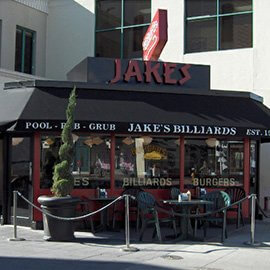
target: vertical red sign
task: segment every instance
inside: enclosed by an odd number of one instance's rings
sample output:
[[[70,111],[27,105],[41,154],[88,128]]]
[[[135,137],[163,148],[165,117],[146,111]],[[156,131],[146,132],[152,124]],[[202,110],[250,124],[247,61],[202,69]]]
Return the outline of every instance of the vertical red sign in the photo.
[[[147,61],[150,60],[157,61],[166,43],[168,38],[167,31],[167,10],[158,9],[149,27],[148,28],[143,40],[142,44],[143,50],[143,60]]]

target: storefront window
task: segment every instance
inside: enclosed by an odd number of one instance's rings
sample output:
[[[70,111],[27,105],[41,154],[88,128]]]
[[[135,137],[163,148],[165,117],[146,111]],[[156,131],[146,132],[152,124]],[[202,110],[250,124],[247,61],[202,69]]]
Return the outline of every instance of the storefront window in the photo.
[[[98,187],[103,188],[110,188],[110,138],[107,136],[94,135],[92,136],[82,137],[74,136],[74,159],[72,168],[74,179],[74,188],[94,188]],[[41,188],[50,188],[52,185],[52,178],[54,166],[59,159],[58,152],[60,145],[60,137],[45,137],[42,139],[41,164]]]
[[[57,163],[59,160],[59,156],[58,152],[61,144],[61,140],[60,137],[50,136],[51,137],[43,136],[41,140],[41,158],[40,179],[40,188],[51,188],[53,179],[52,181],[54,167]]]
[[[179,140],[176,138],[166,138],[145,136],[139,137],[123,137],[116,137],[115,166],[115,183],[117,188],[134,187],[139,187],[152,189],[163,188],[170,188],[173,186],[179,187]]]
[[[243,143],[242,141],[221,141],[212,138],[205,140],[186,140],[185,145],[185,187],[189,188],[198,186],[203,187],[216,187],[239,186],[243,185],[244,152]]]

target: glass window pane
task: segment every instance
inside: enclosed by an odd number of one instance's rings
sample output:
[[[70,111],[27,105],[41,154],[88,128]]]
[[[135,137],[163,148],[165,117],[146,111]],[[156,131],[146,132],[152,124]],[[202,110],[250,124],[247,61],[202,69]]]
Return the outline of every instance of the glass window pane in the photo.
[[[220,20],[220,24],[221,42],[220,47],[221,49],[225,49],[242,48],[252,47],[252,14],[246,14],[242,15],[238,15],[221,17]]]
[[[188,17],[197,16],[212,15],[216,15],[217,13],[216,0],[186,0],[186,16]]]
[[[23,31],[20,29],[16,29],[16,43],[15,60],[15,71],[17,71],[21,72],[22,70],[22,43]]]
[[[119,58],[120,58],[121,54],[120,52],[121,48],[121,44],[120,41],[121,35],[120,30],[113,30],[115,31],[100,32],[96,33],[96,56],[99,57]]]
[[[111,1],[105,0],[97,0],[96,3],[96,29],[98,30],[103,29],[107,29],[121,26],[121,0],[109,0]]]
[[[94,189],[98,187],[101,188],[110,188],[110,156],[111,142],[110,137],[106,136],[96,135],[85,137],[81,136],[75,143],[75,149],[73,166],[74,186],[76,188],[89,188]]]
[[[244,168],[243,164],[244,160],[244,149],[242,141],[223,141],[215,140],[214,144],[210,144],[209,140],[198,140],[186,140],[185,149],[185,178],[184,182],[186,188],[191,188],[192,186],[209,187],[243,186],[243,172]]]
[[[147,30],[148,26],[143,27],[129,28],[124,30],[124,58],[142,58],[142,41],[145,34]]]
[[[110,139],[108,136],[92,135],[93,136],[86,137],[80,136],[74,143],[74,157],[72,169],[72,173],[74,178],[74,188],[83,188],[94,189],[98,187],[103,188],[110,188]],[[54,167],[59,161],[59,149],[61,145],[61,138],[54,136],[43,136],[41,142],[41,173],[40,188],[50,188],[52,185],[52,179]]]
[[[40,188],[51,188],[53,183],[52,180],[54,167],[59,160],[59,154],[58,154],[61,143],[61,139],[62,138],[53,136],[49,137],[45,136],[41,138],[41,161],[40,166],[41,164],[40,173]]]
[[[149,0],[136,0],[138,1],[130,0],[125,0],[124,3],[124,25],[130,25],[141,24],[150,23],[151,19],[151,1]]]
[[[117,137],[116,140],[115,163],[115,183],[118,188],[138,187],[154,189],[159,188],[170,188],[173,186],[179,187],[179,147],[177,138],[159,138],[157,137],[153,138],[149,136],[145,136],[141,137]]]
[[[217,27],[215,18],[205,20],[187,21],[186,36],[187,34],[186,45],[186,51],[187,53],[192,52],[196,52],[211,51],[216,50],[217,31],[216,27]]]
[[[32,74],[33,55],[33,33],[29,32],[25,32],[25,43],[24,60],[24,73]]]
[[[220,14],[235,13],[237,12],[252,11],[252,0],[236,0],[238,1],[232,0],[220,0]]]

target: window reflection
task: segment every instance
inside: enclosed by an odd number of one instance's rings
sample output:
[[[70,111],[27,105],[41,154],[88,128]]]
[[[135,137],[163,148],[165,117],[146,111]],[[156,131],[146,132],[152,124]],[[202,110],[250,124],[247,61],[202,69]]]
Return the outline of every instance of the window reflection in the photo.
[[[235,1],[231,0],[193,0],[195,1],[185,0],[186,14],[186,35],[185,52],[189,53],[196,52],[242,48],[247,48],[252,47],[252,0],[239,0]]]
[[[222,17],[220,20],[221,42],[220,46],[222,50],[223,49],[227,49],[238,48],[251,47],[252,45],[252,33],[251,29],[252,25],[252,15],[250,14],[244,14],[246,15],[230,16]]]
[[[87,137],[80,137],[75,144],[75,159],[73,165],[73,169],[74,181],[75,187],[80,188],[94,188],[98,187],[103,188],[110,188],[110,138],[106,136],[94,135]]]
[[[98,187],[103,188],[110,188],[110,136],[93,135],[91,136],[81,136],[74,139],[74,158],[71,170],[74,177],[74,188],[94,188]],[[54,167],[59,160],[59,156],[58,154],[61,143],[60,137],[43,137],[41,147],[41,180],[40,184],[41,188],[50,188],[52,185],[52,180]]]
[[[146,188],[169,188],[173,186],[179,186],[179,151],[176,138],[161,138],[155,137],[144,136],[140,137],[116,137],[115,170],[115,182],[117,187],[131,187],[138,186]]]
[[[146,32],[148,27],[144,26],[146,27],[138,27],[134,28],[124,29],[124,58],[138,58],[142,57],[142,44],[143,38]]]
[[[186,140],[185,147],[185,187],[194,186],[209,187],[243,186],[243,172],[244,150],[242,141],[222,141],[216,140],[214,144],[209,144],[209,140]]]
[[[111,30],[113,31],[100,32],[96,33],[96,56],[99,57],[105,57],[114,58],[114,57],[118,58],[121,56],[120,31],[118,30]]]
[[[132,25],[148,23],[151,21],[151,5],[149,0],[139,0],[133,1],[135,0],[125,0],[124,3],[124,25]]]
[[[216,20],[215,18],[211,18],[201,21],[188,21],[187,24],[187,41],[186,51],[190,53],[192,52],[205,51],[212,51],[217,49],[217,45],[216,40],[217,39]]]
[[[97,30],[102,29],[107,29],[115,27],[119,27],[121,24],[121,0],[109,0],[111,1],[105,0],[97,0],[96,3],[96,26]]]

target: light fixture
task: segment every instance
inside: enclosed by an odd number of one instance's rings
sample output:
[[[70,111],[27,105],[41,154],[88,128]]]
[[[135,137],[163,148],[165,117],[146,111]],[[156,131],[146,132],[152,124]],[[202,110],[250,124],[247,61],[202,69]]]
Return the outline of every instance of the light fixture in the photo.
[[[168,158],[165,155],[157,151],[152,151],[144,154],[144,159],[149,160],[165,160]]]
[[[143,139],[143,143],[144,145],[148,145],[151,144],[151,143],[153,139],[152,137],[148,136],[142,136],[141,138]]]
[[[210,147],[214,147],[218,146],[219,142],[216,138],[209,138],[205,140],[206,144]]]
[[[180,144],[180,139],[176,139],[175,141],[174,139],[174,143],[179,146]]]
[[[77,142],[77,141],[79,138],[80,137],[75,134],[73,132],[72,135],[73,143]]]
[[[121,141],[127,145],[130,145],[134,143],[134,141],[130,136],[128,137],[127,137]]]
[[[97,137],[93,137],[93,144],[100,145],[100,144],[104,142],[103,141],[98,135]]]
[[[85,142],[82,142],[91,148],[93,145],[93,139],[91,138],[89,138],[83,141]]]
[[[88,137],[85,141],[84,139],[84,144],[89,145],[87,146],[92,147],[94,145],[99,145],[104,142],[103,141],[99,136],[95,137]]]
[[[15,137],[17,138],[12,138],[12,146],[15,146],[21,143],[24,139],[25,138],[19,137]]]
[[[48,137],[45,141],[46,144],[50,146],[51,145],[54,143],[54,139],[50,137]]]

